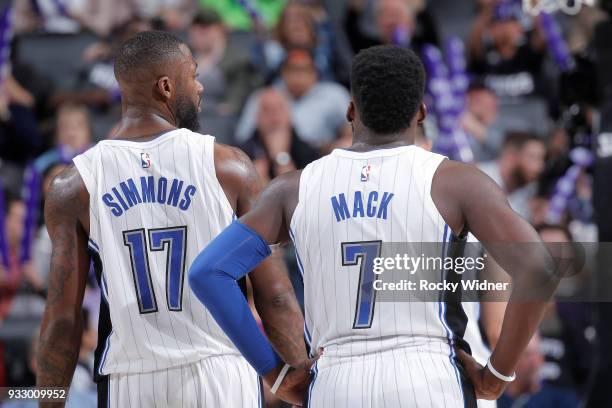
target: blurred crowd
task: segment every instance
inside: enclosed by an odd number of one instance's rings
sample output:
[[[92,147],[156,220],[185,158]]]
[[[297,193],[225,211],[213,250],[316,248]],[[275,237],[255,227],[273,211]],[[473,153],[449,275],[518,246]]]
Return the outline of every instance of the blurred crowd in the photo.
[[[467,82],[456,124],[466,137],[473,162],[504,189],[513,208],[536,227],[546,242],[597,242],[592,199],[592,174],[588,165],[579,166],[569,193],[557,199],[559,182],[576,162],[571,153],[581,148],[592,151],[597,119],[597,90],[588,77],[594,28],[611,18],[604,10],[586,6],[577,16],[554,14],[578,69],[569,73],[558,66],[540,21],[515,7],[500,9],[500,0],[248,0],[14,0],[10,17],[12,36],[0,31],[0,54],[7,55],[0,92],[0,220],[4,225],[5,258],[0,265],[0,386],[30,386],[34,384],[36,335],[44,307],[51,246],[42,215],[44,197],[51,179],[70,163],[71,159],[101,139],[112,138],[121,113],[120,95],[113,71],[113,52],[121,42],[140,31],[154,29],[173,31],[191,46],[205,90],[200,116],[201,132],[214,135],[218,141],[240,147],[251,157],[262,179],[268,181],[285,172],[300,169],[335,148],[350,146],[352,135],[345,113],[351,96],[348,87],[351,57],[361,49],[377,44],[398,44],[420,52],[430,44],[442,49],[450,36],[463,40]],[[517,370],[518,378],[500,401],[498,407],[577,407],[587,391],[597,337],[589,304],[554,301],[538,335],[532,340]],[[99,293],[93,273],[87,288],[84,312],[85,331],[77,373],[71,390],[73,407],[95,406],[95,386],[91,377],[96,335]],[[419,144],[435,150],[442,131],[432,108]],[[290,250],[285,253],[298,298],[302,301],[300,276]]]

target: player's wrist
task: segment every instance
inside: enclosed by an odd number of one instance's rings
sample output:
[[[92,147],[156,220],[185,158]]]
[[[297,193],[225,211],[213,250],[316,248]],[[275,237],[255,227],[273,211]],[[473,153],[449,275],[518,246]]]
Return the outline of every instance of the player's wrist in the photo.
[[[290,365],[285,363],[272,386],[270,387],[270,391],[272,394],[276,394],[278,390],[281,386],[291,367]]]
[[[482,374],[479,392],[479,399],[495,400],[495,399],[499,398],[510,383],[503,381],[498,378],[485,366],[482,369],[483,374]]]
[[[515,380],[516,374],[513,369],[509,369],[500,364],[494,363],[493,356],[490,356],[487,361],[486,366],[486,371],[499,381],[506,382],[504,383],[509,383]]]
[[[282,362],[281,361],[278,365],[268,372],[263,375],[262,378],[266,384],[270,387],[272,387],[277,379],[282,370],[286,363]]]

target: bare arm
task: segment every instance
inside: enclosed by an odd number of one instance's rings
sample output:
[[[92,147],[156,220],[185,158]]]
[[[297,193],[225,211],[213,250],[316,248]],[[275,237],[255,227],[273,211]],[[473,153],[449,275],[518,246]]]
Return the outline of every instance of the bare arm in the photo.
[[[88,195],[80,175],[74,167],[70,167],[55,178],[50,188],[45,205],[45,219],[52,243],[52,251],[47,302],[42,322],[37,359],[37,386],[42,387],[66,387],[70,385],[79,354],[82,331],[82,306],[87,274],[90,264],[90,259],[87,249],[88,234],[81,220],[86,220],[88,211]],[[41,404],[47,407],[64,406],[63,402]]]
[[[261,317],[267,335],[276,350],[286,363],[294,366],[308,359],[303,335],[304,319],[282,259],[282,250],[277,250],[259,267],[249,275],[254,289],[254,300],[256,308]]]
[[[241,217],[241,221],[257,232],[260,235],[269,243],[283,243],[289,241],[288,232],[289,224],[298,200],[298,194],[300,171],[289,172],[276,178],[266,187],[253,207],[245,216]]]
[[[303,336],[303,327],[304,319],[282,258],[282,251],[279,247],[273,254],[248,275],[251,281],[253,288],[255,306],[261,318],[268,337],[275,349],[285,362],[295,365],[307,359],[306,349]],[[236,202],[236,214],[242,217],[240,221],[250,226],[245,220],[251,218],[250,214],[245,216],[249,211],[253,211],[254,204],[261,190],[261,183],[253,165],[246,155],[238,149],[232,149],[234,153],[228,153],[232,156],[233,166],[229,160],[224,166],[226,171],[219,178],[224,177],[229,182],[237,187]],[[266,218],[278,216],[282,217],[282,213],[277,214],[275,210],[268,208],[265,212]],[[279,242],[274,239],[267,242]],[[255,208],[262,208],[259,203]],[[279,204],[277,199],[274,205]],[[268,227],[274,226],[271,222]],[[266,235],[261,236],[267,239]]]
[[[306,349],[303,335],[304,319],[286,270],[282,261],[282,249],[278,248],[268,260],[249,275],[254,288],[258,292],[255,297],[255,305],[262,318],[266,332],[277,351],[287,363],[294,365],[307,359]],[[278,188],[279,184],[283,185],[287,176],[282,176],[280,183],[275,179],[251,210],[239,220],[252,228],[270,243],[284,242],[287,238],[283,204],[287,197],[291,196],[290,192]],[[289,178],[294,177],[299,173],[293,172]]]
[[[538,327],[544,313],[547,301],[552,295],[558,283],[558,278],[552,273],[553,267],[550,255],[534,229],[510,208],[502,191],[491,179],[475,168],[461,163],[446,161],[437,170],[432,186],[432,196],[443,217],[454,231],[458,232],[467,228],[481,241],[487,250],[499,264],[512,278],[512,292],[504,317],[501,334],[491,357],[492,364],[501,374],[509,375],[513,372],[520,356]],[[499,397],[505,385],[500,383],[489,371],[480,371],[485,386],[480,390],[480,397],[491,399]],[[524,298],[526,293],[532,294],[531,299]],[[535,287],[539,298],[535,301]],[[475,367],[466,367],[469,371]],[[479,384],[475,384],[478,392]]]

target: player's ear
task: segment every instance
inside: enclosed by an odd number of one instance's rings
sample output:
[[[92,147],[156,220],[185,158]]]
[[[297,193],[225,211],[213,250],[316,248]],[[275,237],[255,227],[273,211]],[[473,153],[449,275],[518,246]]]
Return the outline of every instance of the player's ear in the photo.
[[[355,119],[355,106],[353,101],[351,100],[347,109],[346,116],[347,121],[350,123],[352,123]]]
[[[170,99],[172,95],[173,91],[173,85],[169,77],[167,76],[163,76],[158,79],[156,84],[157,86],[157,90],[164,99]]]
[[[417,123],[418,125],[422,125],[426,118],[427,114],[427,108],[425,104],[423,103],[421,103],[419,110],[417,114]]]

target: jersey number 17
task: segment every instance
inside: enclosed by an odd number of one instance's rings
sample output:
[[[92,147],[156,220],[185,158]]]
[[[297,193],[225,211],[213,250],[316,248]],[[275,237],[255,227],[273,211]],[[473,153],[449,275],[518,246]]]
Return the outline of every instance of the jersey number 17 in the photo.
[[[128,230],[123,232],[124,245],[128,247],[131,261],[131,267],[139,308],[141,314],[158,312],[158,306],[151,278],[148,251],[167,251],[166,262],[166,298],[168,311],[181,311],[185,267],[187,226],[174,227],[151,229],[147,231],[143,229]]]

